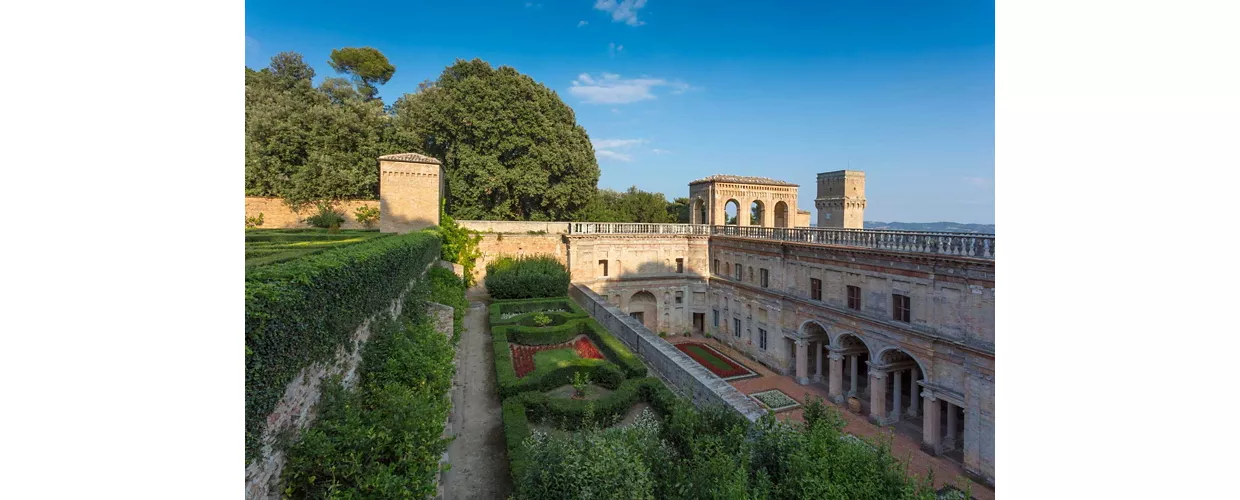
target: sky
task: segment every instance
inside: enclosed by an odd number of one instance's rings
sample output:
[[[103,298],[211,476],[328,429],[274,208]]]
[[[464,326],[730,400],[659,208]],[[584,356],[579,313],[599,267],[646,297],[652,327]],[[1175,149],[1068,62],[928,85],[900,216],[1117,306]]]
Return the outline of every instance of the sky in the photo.
[[[433,80],[456,59],[480,58],[496,66],[511,66],[555,91],[573,110],[593,142],[601,171],[599,187],[623,190],[632,185],[673,198],[688,196],[688,182],[714,174],[763,176],[799,184],[799,208],[814,211],[816,173],[846,169],[866,172],[867,221],[994,223],[994,1],[935,0],[868,0],[798,2],[631,0],[473,0],[346,3],[315,0],[247,0],[245,66],[260,70],[278,51],[298,51],[322,78],[336,75],[327,62],[331,49],[370,46],[386,55],[397,71],[379,94],[389,104],[425,80]]]

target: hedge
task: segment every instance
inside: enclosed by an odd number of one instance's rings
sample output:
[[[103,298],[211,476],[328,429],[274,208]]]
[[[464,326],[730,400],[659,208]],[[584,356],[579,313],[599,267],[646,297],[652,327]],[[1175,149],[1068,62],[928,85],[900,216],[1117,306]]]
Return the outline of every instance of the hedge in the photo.
[[[436,266],[431,269],[428,274],[430,289],[430,300],[442,304],[453,307],[454,312],[453,317],[454,332],[452,339],[454,344],[458,341],[463,331],[463,318],[469,306],[469,302],[465,297],[465,282],[453,272],[445,268]]]
[[[495,299],[515,299],[566,296],[570,280],[567,268],[552,256],[547,255],[524,257],[502,257],[487,265],[485,283],[489,295]]]
[[[536,299],[534,300],[506,301],[492,304],[489,311],[491,319],[493,340],[501,337],[507,342],[528,345],[548,345],[566,342],[579,334],[585,334],[592,340],[606,358],[619,366],[629,378],[644,377],[647,373],[646,365],[620,341],[592,318],[578,305],[570,299]],[[566,313],[545,313],[549,316],[556,315],[565,318],[575,318],[562,325],[546,327],[530,327],[520,324],[530,316],[519,316],[495,322],[504,313],[527,311],[538,311],[555,306],[566,309]]]
[[[611,389],[616,389],[625,378],[625,373],[611,361],[592,359],[576,359],[569,362],[564,366],[551,370],[539,370],[519,378],[515,374],[508,341],[501,336],[496,336],[493,343],[498,389],[501,399],[529,391],[546,391],[571,383],[574,375],[578,372],[582,372],[589,376],[591,381],[601,386]]]
[[[563,309],[565,313],[555,313],[575,317],[588,317],[588,313],[568,297],[556,297],[554,298],[528,299],[493,301],[489,308],[489,321],[492,326],[518,323],[522,319],[528,317],[524,314],[544,311],[550,309]],[[510,313],[524,313],[507,319],[502,319],[502,315]],[[553,313],[545,313],[549,315]]]
[[[440,241],[434,234],[423,232],[378,238],[308,256],[295,260],[247,270],[245,298],[246,386],[246,461],[258,456],[266,419],[297,373],[311,363],[328,361],[366,318],[385,308],[405,290],[440,253]]]

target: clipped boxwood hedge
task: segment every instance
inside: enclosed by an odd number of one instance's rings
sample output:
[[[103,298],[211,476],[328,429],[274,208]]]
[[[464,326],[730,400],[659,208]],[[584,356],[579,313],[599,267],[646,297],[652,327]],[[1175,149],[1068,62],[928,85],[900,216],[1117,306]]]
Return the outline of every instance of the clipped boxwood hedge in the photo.
[[[246,459],[250,460],[258,455],[266,419],[298,371],[311,363],[328,361],[366,318],[386,307],[406,289],[440,253],[440,240],[432,233],[423,231],[404,235],[379,238],[281,263],[247,270],[245,295],[246,343]]]
[[[524,318],[531,316],[533,312],[540,312],[553,309],[559,309],[565,311],[561,313],[544,313],[550,316],[552,314],[560,314],[569,317],[588,317],[588,313],[568,297],[554,297],[556,298],[528,299],[494,301],[489,307],[489,321],[492,326],[518,323]],[[505,319],[502,318],[503,314],[520,313],[522,314]]]
[[[539,370],[519,378],[516,375],[507,338],[493,331],[493,344],[499,394],[502,399],[527,391],[545,391],[571,383],[573,376],[578,372],[583,372],[596,384],[611,389],[616,389],[625,378],[625,372],[608,360],[586,359],[575,359],[553,370]]]
[[[487,265],[485,285],[490,296],[495,299],[515,299],[566,296],[570,280],[567,267],[550,255],[522,257],[502,257]]]

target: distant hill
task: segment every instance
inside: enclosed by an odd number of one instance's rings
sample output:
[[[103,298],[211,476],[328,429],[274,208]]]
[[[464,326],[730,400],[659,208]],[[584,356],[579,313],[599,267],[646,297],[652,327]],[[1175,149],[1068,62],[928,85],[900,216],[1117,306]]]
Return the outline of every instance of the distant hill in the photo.
[[[978,224],[947,222],[940,222],[918,223],[865,221],[863,226],[867,229],[874,229],[918,231],[958,232],[995,234],[995,224]]]

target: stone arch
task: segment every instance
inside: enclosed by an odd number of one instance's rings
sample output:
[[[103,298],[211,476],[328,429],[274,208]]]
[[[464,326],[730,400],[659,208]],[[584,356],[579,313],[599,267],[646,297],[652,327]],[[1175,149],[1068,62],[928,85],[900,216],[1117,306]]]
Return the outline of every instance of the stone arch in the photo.
[[[921,405],[921,385],[929,381],[929,372],[925,370],[925,364],[910,352],[895,346],[883,346],[873,359],[878,360],[874,367],[887,375],[882,378],[883,384],[878,392],[882,394],[881,411],[872,412],[872,417],[885,424],[896,424],[915,429],[920,433],[922,429],[924,409]],[[937,407],[930,411],[943,411]]]
[[[653,332],[657,331],[658,315],[658,301],[656,297],[652,292],[645,290],[641,290],[630,296],[628,304],[628,314],[640,320],[645,327]]]
[[[847,398],[854,397],[868,404],[870,396],[870,380],[869,375],[873,349],[867,340],[854,332],[847,331],[841,332],[837,331],[831,341],[831,351],[842,356],[840,367],[841,372],[839,376],[841,387],[837,402],[841,402]]]
[[[911,360],[923,374],[928,374],[925,368],[926,366],[918,357],[901,348],[894,346],[883,346],[878,349],[877,355],[873,358],[878,360],[881,365],[886,366],[897,364]]]
[[[708,224],[708,220],[706,202],[701,198],[699,197],[694,199],[691,205],[690,216],[690,223],[695,224]]]
[[[724,225],[740,225],[741,218],[739,202],[735,199],[730,199],[725,202],[723,207]],[[727,212],[731,210],[731,215]]]
[[[765,226],[766,212],[765,214],[766,209],[765,204],[760,200],[754,200],[750,203],[749,210],[749,225],[756,226]]]
[[[790,216],[787,203],[783,201],[778,201],[774,207],[774,227],[778,227],[783,228],[792,227]]]

